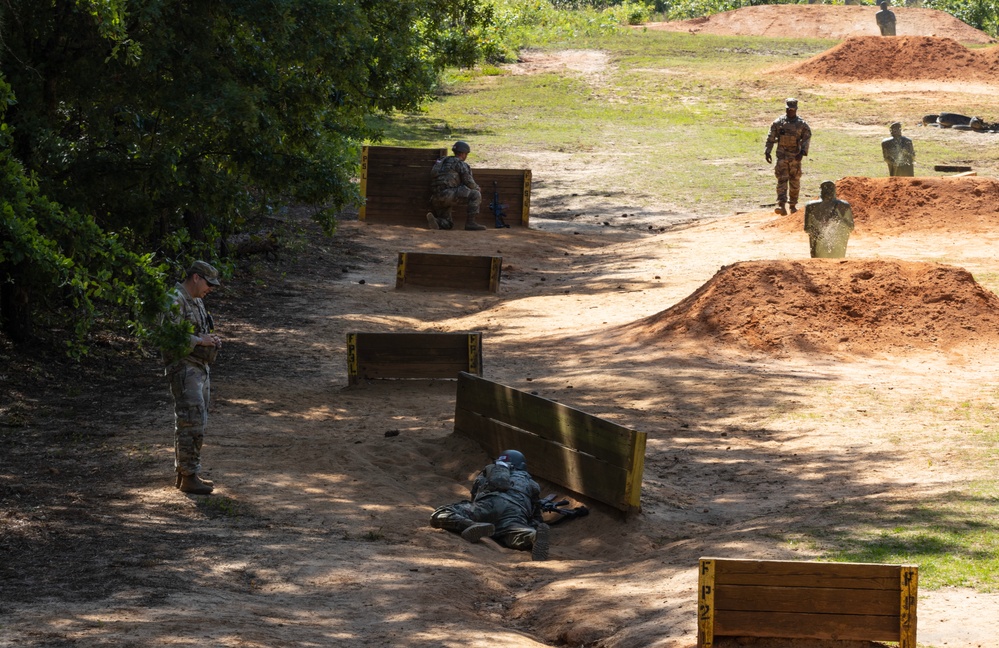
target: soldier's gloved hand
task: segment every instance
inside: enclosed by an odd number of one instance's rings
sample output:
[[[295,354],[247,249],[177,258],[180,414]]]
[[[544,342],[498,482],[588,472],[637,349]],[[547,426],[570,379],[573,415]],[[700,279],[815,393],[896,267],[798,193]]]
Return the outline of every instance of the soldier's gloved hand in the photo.
[[[766,152],[765,155],[765,159],[768,164],[771,163],[772,163],[772,157],[770,152]]]

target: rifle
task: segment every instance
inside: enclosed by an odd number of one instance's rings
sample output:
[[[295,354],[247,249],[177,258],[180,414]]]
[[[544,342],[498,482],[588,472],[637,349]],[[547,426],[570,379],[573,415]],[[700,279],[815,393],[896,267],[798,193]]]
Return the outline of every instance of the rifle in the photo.
[[[540,500],[541,509],[543,512],[556,513],[561,516],[548,524],[551,525],[559,523],[568,519],[584,517],[590,512],[587,507],[583,505],[572,508],[566,508],[570,500],[564,499],[556,501],[556,494],[551,494]]]
[[[496,228],[508,228],[511,226],[505,222],[506,214],[504,210],[508,206],[500,203],[500,200],[497,181],[493,181],[494,188],[492,201],[489,205],[489,208],[494,216]]]

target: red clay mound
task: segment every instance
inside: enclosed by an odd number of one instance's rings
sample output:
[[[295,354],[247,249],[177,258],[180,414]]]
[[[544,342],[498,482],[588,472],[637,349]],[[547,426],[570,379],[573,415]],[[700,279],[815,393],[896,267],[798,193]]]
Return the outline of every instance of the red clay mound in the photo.
[[[928,232],[965,232],[972,233],[996,230],[999,226],[999,180],[992,178],[966,177],[886,177],[882,178],[846,177],[837,181],[837,197],[850,203],[855,219],[855,235],[896,235],[911,231]],[[797,231],[803,228],[803,211],[774,220],[773,226],[785,231]]]
[[[995,344],[999,339],[999,297],[978,285],[967,271],[955,267],[929,263],[880,260],[840,260],[812,259],[799,261],[750,261],[726,266],[698,290],[673,307],[627,326],[628,336],[652,344],[682,337],[770,353],[805,352],[843,353],[865,355],[923,350],[944,350],[963,345]]]
[[[895,37],[863,36],[850,38],[829,50],[782,71],[824,81],[849,82],[880,80],[909,81],[914,80],[967,81],[999,83],[999,56],[996,49],[970,50],[953,39],[921,36],[901,36]]]
[[[808,5],[787,4],[751,6],[691,20],[649,24],[637,27],[653,30],[686,31],[692,33],[799,38],[817,38],[842,39],[854,36],[881,36],[874,17],[878,6]],[[896,16],[898,36],[931,36],[951,38],[960,42],[982,44],[994,42],[989,35],[964,23],[945,12],[923,8],[891,7]]]

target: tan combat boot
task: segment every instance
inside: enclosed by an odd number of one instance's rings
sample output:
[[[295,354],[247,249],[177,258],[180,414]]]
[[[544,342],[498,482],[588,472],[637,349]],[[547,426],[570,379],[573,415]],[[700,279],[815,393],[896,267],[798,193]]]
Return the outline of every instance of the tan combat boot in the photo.
[[[787,215],[787,213],[784,202],[779,202],[776,207],[774,211],[776,214],[783,215]]]
[[[182,475],[179,488],[182,492],[192,494],[199,494],[206,495],[212,493],[214,489],[212,481],[203,480],[196,474]]]
[[[181,487],[183,476],[179,471],[176,475],[175,487],[179,489]],[[199,477],[203,483],[209,486],[214,487],[214,482],[210,480],[204,479]]]
[[[483,225],[476,223],[473,217],[469,217],[466,221],[464,229],[466,230],[477,231],[485,230],[487,228]]]
[[[796,213],[798,210],[796,204],[797,203],[792,202],[790,203],[789,204],[789,209],[790,213]]]

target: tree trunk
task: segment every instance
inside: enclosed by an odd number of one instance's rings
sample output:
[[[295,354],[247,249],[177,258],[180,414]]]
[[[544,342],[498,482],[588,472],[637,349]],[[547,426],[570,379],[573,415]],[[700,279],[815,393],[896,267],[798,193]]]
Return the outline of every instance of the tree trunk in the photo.
[[[205,241],[205,230],[209,220],[201,213],[185,209],[183,219],[189,234],[193,240],[201,242]]]
[[[23,344],[29,341],[32,331],[32,316],[30,308],[30,292],[25,288],[14,283],[0,283],[0,327],[14,344]]]

